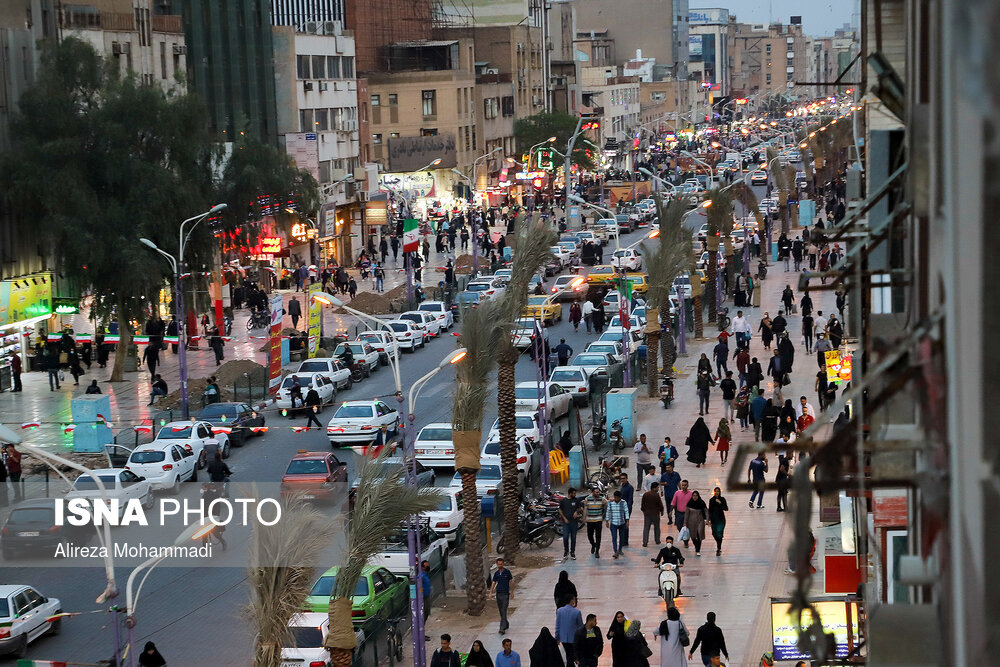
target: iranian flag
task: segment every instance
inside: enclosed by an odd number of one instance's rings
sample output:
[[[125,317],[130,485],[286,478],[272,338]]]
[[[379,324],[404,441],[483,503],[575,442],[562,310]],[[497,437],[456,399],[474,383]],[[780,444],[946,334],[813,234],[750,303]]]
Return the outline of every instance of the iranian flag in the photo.
[[[418,222],[416,219],[409,218],[404,219],[403,234],[403,249],[404,253],[409,252],[417,252],[419,248],[419,239]]]

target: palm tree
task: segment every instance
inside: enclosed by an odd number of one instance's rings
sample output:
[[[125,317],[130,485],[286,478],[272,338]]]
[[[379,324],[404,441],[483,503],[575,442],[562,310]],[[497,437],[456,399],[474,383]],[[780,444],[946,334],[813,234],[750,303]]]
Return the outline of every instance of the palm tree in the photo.
[[[381,549],[386,537],[398,529],[410,516],[431,510],[439,503],[441,492],[432,487],[416,488],[406,484],[404,467],[386,464],[387,449],[376,458],[358,457],[358,484],[347,528],[346,558],[338,572],[329,605],[329,632],[323,644],[331,653],[331,664],[337,667],[349,667],[356,641],[352,618],[353,596],[364,568]]]
[[[768,164],[778,197],[779,211],[781,222],[781,233],[786,235],[789,231],[789,224],[787,206],[789,187],[786,171],[777,158],[777,154],[774,148],[767,148],[767,158]],[[778,166],[772,166],[773,163]],[[794,172],[792,176],[794,180]]]
[[[516,221],[511,281],[503,297],[502,327],[498,334],[498,349],[497,391],[504,512],[504,535],[509,537],[503,547],[506,562],[514,564],[519,550],[519,501],[515,405],[515,367],[520,353],[513,345],[511,329],[515,320],[520,316],[527,302],[529,282],[551,255],[551,247],[557,238],[546,222],[534,215],[528,220],[522,217]]]
[[[496,361],[498,346],[498,327],[503,311],[500,301],[489,300],[472,309],[466,309],[462,315],[461,345],[468,351],[462,364],[458,365],[452,417],[456,467],[461,477],[464,514],[467,607],[467,614],[474,616],[481,614],[486,600],[485,575],[482,557],[481,520],[480,504],[477,500],[476,478],[480,465],[480,444],[484,406],[489,394],[489,375]]]
[[[696,339],[702,338],[704,333],[703,316],[702,308],[704,287],[698,273],[692,273],[691,283],[690,283],[692,306],[694,325],[694,335]]]
[[[692,264],[692,232],[682,223],[686,207],[681,201],[675,201],[666,206],[658,197],[656,201],[659,221],[658,245],[653,249],[644,249],[648,286],[646,295],[647,307],[647,371],[648,396],[654,398],[658,396],[658,354],[661,343],[667,343],[671,349],[670,357],[664,350],[663,365],[666,372],[673,366],[673,334],[661,337],[661,324],[669,321],[670,302],[669,297],[675,278]]]
[[[717,303],[716,294],[717,267],[718,253],[721,237],[728,236],[732,229],[732,196],[728,190],[716,188],[708,192],[705,199],[712,203],[707,209],[706,248],[708,252],[708,259],[707,268],[708,320],[710,324],[715,323],[719,304]]]
[[[742,203],[745,209],[754,215],[758,227],[763,233],[763,219],[759,209],[759,204],[756,196],[753,190],[744,180],[731,187],[734,194]],[[749,262],[741,262],[743,272],[750,272]],[[747,243],[748,239],[744,239],[745,245],[744,256],[747,257],[749,252]],[[733,280],[730,283],[730,287],[734,289],[737,281]],[[727,252],[731,246],[727,245]],[[733,275],[735,278],[736,274],[734,271]]]
[[[281,663],[281,648],[295,645],[288,626],[291,617],[300,611],[314,581],[314,573],[322,550],[328,546],[334,535],[334,523],[299,497],[282,502],[282,520],[271,526],[256,523],[253,528],[250,547],[251,564],[247,571],[250,587],[250,602],[244,610],[250,624],[255,630],[255,651],[254,664],[258,667],[278,667]]]

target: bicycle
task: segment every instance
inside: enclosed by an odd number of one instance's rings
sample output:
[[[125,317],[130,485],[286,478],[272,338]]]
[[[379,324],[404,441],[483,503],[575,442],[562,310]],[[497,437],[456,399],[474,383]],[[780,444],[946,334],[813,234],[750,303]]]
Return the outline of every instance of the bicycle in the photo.
[[[268,312],[261,310],[253,311],[247,323],[247,329],[250,330],[262,328],[266,327],[270,325],[270,318]]]
[[[602,456],[599,459],[599,469],[592,473],[590,477],[590,485],[597,485],[602,493],[610,486],[617,484],[622,468],[627,465],[627,460],[621,456],[608,457]]]
[[[731,323],[731,319],[728,315],[729,309],[728,307],[724,307],[719,309],[717,313],[717,318],[719,330],[720,332],[728,329]]]
[[[403,641],[402,634],[398,626],[402,619],[398,618],[396,619],[386,619],[386,630],[388,653],[390,657],[390,661],[403,662]]]

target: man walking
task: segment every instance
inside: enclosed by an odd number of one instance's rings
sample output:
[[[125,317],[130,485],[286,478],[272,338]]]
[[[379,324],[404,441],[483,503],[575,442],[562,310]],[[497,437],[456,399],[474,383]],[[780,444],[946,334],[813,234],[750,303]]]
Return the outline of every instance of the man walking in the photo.
[[[734,355],[736,365],[739,375],[739,387],[741,388],[747,383],[747,372],[751,362],[751,358],[747,348],[738,348]]]
[[[633,514],[634,493],[635,491],[634,487],[629,483],[627,474],[622,473],[619,478],[621,497],[628,507],[629,517]],[[629,524],[626,522],[622,542],[622,546],[629,546]]]
[[[569,603],[559,608],[556,613],[555,634],[556,640],[561,643],[565,651],[567,665],[572,666],[576,661],[576,657],[574,644],[578,630],[584,627],[582,614],[577,608],[578,601],[575,596]]]
[[[659,522],[664,513],[664,507],[662,499],[659,492],[659,484],[654,482],[650,490],[644,493],[641,499],[640,509],[644,517],[643,540],[643,547],[648,547],[649,528],[653,527],[654,539],[656,544],[660,544],[660,526]]]
[[[512,573],[504,567],[504,561],[501,557],[496,560],[497,567],[497,571],[493,574],[490,592],[490,598],[495,597],[500,615],[499,633],[504,634],[509,627],[509,623],[507,619],[507,611],[512,594]]]
[[[627,504],[622,500],[620,491],[616,490],[613,495],[613,500],[607,504],[605,518],[606,523],[609,528],[611,535],[613,550],[613,558],[617,559],[623,555],[623,550],[622,550],[625,531],[629,517],[629,512]]]
[[[685,525],[685,514],[687,506],[693,495],[693,491],[689,490],[689,485],[688,480],[682,480],[679,488],[672,498],[671,503],[674,508],[675,514],[675,521],[678,531],[681,531]],[[685,541],[685,548],[689,545]]]
[[[716,364],[717,376],[721,378],[728,369],[727,363],[729,355],[729,349],[724,337],[720,336],[719,342],[715,346],[713,350],[713,354]]]
[[[763,450],[750,463],[748,467],[748,484],[752,482],[754,486],[754,490],[750,498],[748,505],[752,509],[754,506],[754,500],[757,500],[756,508],[761,510],[764,496],[765,474],[768,470],[768,464]]]
[[[495,667],[522,667],[522,665],[519,654],[512,650],[512,640],[505,638],[502,643],[502,651],[497,654],[495,661]]]
[[[597,615],[588,613],[584,626],[577,631],[574,643],[574,651],[579,667],[597,667],[598,659],[603,652],[604,638],[597,624]]]
[[[566,561],[567,557],[576,560],[575,551],[578,522],[583,517],[583,500],[576,497],[577,489],[570,487],[567,492],[567,497],[562,498],[559,502],[559,517],[563,527],[564,554],[562,560]]]
[[[555,351],[557,355],[559,367],[567,365],[570,357],[573,353],[573,348],[567,344],[565,338],[560,339],[560,344],[555,347]]]
[[[636,455],[636,461],[637,479],[641,480],[645,472],[652,462],[652,453],[647,443],[647,437],[645,433],[639,435],[639,439],[634,445],[634,452]]]
[[[429,667],[461,667],[461,657],[459,653],[451,648],[451,637],[448,633],[440,636],[441,647],[434,652],[429,663]]]
[[[292,320],[293,328],[297,328],[297,324],[302,315],[301,304],[295,296],[288,302],[288,313]]]
[[[730,371],[726,371],[724,379],[720,382],[719,386],[722,393],[723,411],[723,417],[732,423],[733,420],[733,406],[737,390],[736,382],[732,379],[733,373]]]
[[[666,463],[663,468],[664,472],[660,475],[660,486],[662,487],[663,499],[666,509],[668,521],[668,525],[673,525],[673,508],[672,501],[673,497],[679,488],[681,481],[681,476],[675,471],[672,463]]]
[[[599,552],[601,544],[602,534],[602,526],[606,511],[607,501],[600,493],[599,489],[595,486],[592,490],[592,494],[586,498],[584,505],[588,539],[591,545],[591,552],[595,558],[600,558]]]
[[[748,348],[751,331],[750,323],[744,316],[742,310],[739,310],[736,317],[732,320],[732,326],[736,341],[737,348]]]
[[[716,614],[712,612],[707,612],[707,622],[698,628],[696,636],[689,653],[689,658],[693,658],[695,650],[700,647],[703,665],[707,666],[711,664],[711,658],[715,656],[724,655],[728,661],[729,657],[722,629],[716,625]]]

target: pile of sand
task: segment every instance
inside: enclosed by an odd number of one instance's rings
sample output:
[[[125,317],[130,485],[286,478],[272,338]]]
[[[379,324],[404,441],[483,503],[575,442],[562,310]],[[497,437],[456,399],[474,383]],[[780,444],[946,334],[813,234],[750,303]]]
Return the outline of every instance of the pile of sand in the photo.
[[[455,274],[471,274],[472,270],[472,258],[471,254],[465,254],[457,257],[455,264]]]
[[[268,375],[267,369],[260,364],[249,360],[235,360],[224,363],[216,369],[215,376],[219,385],[221,402],[233,401],[233,386],[235,382],[245,386],[248,381],[255,386],[262,386],[267,383]],[[189,378],[188,383],[189,405],[194,406],[200,406],[201,398],[208,383],[208,377],[203,378]],[[180,409],[180,389],[178,388],[157,402],[155,408],[159,410]]]
[[[352,308],[361,312],[372,315],[382,314],[390,312],[391,304],[389,296],[392,292],[382,294],[367,291],[359,293],[347,304]]]

